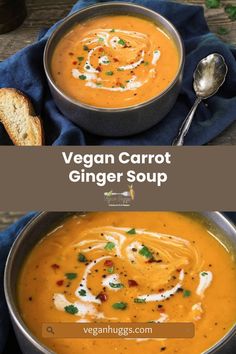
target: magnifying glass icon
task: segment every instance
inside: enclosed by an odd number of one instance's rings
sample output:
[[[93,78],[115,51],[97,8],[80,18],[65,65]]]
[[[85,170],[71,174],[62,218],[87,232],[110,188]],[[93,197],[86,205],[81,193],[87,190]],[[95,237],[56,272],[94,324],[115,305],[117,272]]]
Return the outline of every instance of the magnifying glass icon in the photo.
[[[53,330],[53,327],[49,326],[48,326],[46,330],[47,330],[47,332],[54,335],[55,334]]]

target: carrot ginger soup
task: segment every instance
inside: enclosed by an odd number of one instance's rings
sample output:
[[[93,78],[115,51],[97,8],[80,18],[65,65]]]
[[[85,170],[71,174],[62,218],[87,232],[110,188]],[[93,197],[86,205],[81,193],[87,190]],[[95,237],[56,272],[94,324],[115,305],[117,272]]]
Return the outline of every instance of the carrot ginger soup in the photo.
[[[73,98],[89,105],[106,108],[121,108],[140,104],[156,96],[168,87],[175,77],[179,67],[179,56],[177,48],[171,37],[155,23],[143,18],[126,15],[107,15],[92,18],[75,26],[61,39],[56,48],[52,60],[51,69],[54,80],[61,90]]]
[[[18,292],[20,310],[25,323],[36,336],[51,349],[60,354],[105,354],[136,354],[143,353],[156,354],[160,352],[187,354],[199,354],[213,345],[223,337],[235,323],[236,309],[236,270],[234,257],[213,235],[202,222],[185,214],[166,212],[102,212],[74,216],[69,218],[42,239],[31,252],[24,264],[19,281]],[[75,322],[85,322],[194,322],[196,329],[195,338],[189,339],[70,339],[42,338],[42,322]]]

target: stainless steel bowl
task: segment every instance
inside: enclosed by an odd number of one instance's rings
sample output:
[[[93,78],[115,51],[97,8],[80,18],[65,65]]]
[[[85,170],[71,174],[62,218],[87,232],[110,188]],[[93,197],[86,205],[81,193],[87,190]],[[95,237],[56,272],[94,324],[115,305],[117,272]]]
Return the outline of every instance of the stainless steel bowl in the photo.
[[[113,3],[102,3],[91,6],[74,13],[63,21],[52,34],[47,42],[44,53],[44,66],[50,89],[56,104],[61,112],[69,119],[86,130],[94,134],[98,135],[118,137],[136,134],[146,130],[158,123],[171,109],[176,101],[181,86],[184,64],[184,50],[182,41],[180,36],[176,29],[169,21],[159,14],[147,8],[131,3],[111,2]],[[166,30],[175,42],[179,53],[180,61],[179,68],[176,76],[172,83],[160,94],[144,103],[130,107],[118,109],[114,108],[98,108],[94,106],[85,104],[66,95],[54,82],[51,72],[51,62],[53,53],[58,43],[65,34],[76,24],[87,19],[92,17],[107,14],[130,14],[145,17],[159,24],[162,28]]]
[[[24,354],[36,354],[38,353],[53,354],[53,352],[45,346],[32,334],[23,321],[19,312],[17,301],[17,284],[20,271],[27,255],[32,249],[44,236],[48,232],[60,222],[64,218],[72,213],[54,212],[43,212],[31,221],[20,234],[14,244],[9,254],[5,270],[4,279],[4,286],[6,299],[14,329],[21,349]],[[230,249],[232,253],[236,255],[236,227],[219,212],[205,212],[203,213],[194,213],[195,217],[200,217],[219,239],[223,243]],[[236,324],[218,343],[203,354],[230,354],[236,351]]]

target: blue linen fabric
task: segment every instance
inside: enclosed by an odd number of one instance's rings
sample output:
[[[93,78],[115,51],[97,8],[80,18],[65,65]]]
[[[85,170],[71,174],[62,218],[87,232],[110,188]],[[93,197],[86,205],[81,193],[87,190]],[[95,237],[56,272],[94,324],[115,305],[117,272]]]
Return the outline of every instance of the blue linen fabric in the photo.
[[[6,260],[10,249],[12,244],[22,229],[26,226],[28,222],[34,218],[38,214],[35,212],[31,212],[9,227],[9,228],[2,232],[0,232],[0,353],[7,354],[20,354],[21,352],[19,348],[13,331],[10,322],[9,315],[5,299],[3,285],[3,276]],[[236,212],[225,212],[226,217],[230,218],[236,226]],[[230,346],[228,350],[230,351],[226,350],[225,354],[230,354],[231,352]],[[7,341],[7,347],[5,346]]]
[[[44,33],[36,43],[20,51],[0,64],[0,87],[14,87],[22,91],[31,98],[37,112],[42,118],[45,131],[47,145],[169,145],[178,132],[178,128],[194,102],[195,96],[192,86],[192,79],[194,70],[199,60],[211,53],[218,52],[224,56],[229,68],[229,72],[225,83],[216,96],[207,100],[207,105],[201,103],[185,141],[185,145],[204,145],[218,135],[236,119],[236,99],[235,95],[236,79],[236,48],[226,44],[210,32],[204,18],[203,8],[198,6],[185,5],[163,0],[131,0],[131,2],[146,6],[160,13],[170,20],[177,28],[183,39],[186,52],[186,61],[182,88],[177,101],[174,107],[164,120],[149,130],[137,135],[123,138],[108,138],[92,135],[84,131],[64,117],[56,107],[49,90],[43,68],[43,52],[46,41],[49,36],[56,27],[58,23]],[[106,2],[101,0],[79,0],[72,9],[71,13],[84,7],[99,2]],[[2,125],[0,131],[0,145],[6,145],[11,143]]]

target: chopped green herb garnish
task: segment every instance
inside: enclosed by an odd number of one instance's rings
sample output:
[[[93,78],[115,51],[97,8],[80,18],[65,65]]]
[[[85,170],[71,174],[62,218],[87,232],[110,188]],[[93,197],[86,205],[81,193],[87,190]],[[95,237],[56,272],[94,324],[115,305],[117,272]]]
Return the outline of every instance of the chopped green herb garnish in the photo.
[[[117,303],[115,303],[111,306],[115,309],[123,310],[127,308],[127,303],[121,302]]]
[[[80,56],[82,57],[77,57],[78,61],[81,62],[84,60],[84,57]]]
[[[225,11],[227,13],[230,20],[235,21],[236,19],[236,6],[232,4],[228,4],[227,6],[226,4]]]
[[[84,45],[83,48],[84,51],[89,51],[89,47],[86,45]]]
[[[208,273],[206,272],[202,272],[201,275],[204,276],[208,275]]]
[[[134,298],[134,302],[137,303],[145,303],[146,301],[146,299],[136,298]]]
[[[205,0],[205,4],[207,8],[219,8],[220,6],[220,2],[222,1],[218,0]]]
[[[183,297],[189,297],[191,295],[191,291],[189,290],[184,290],[183,293]]]
[[[108,269],[107,267],[107,272],[111,274],[114,272],[114,267],[109,267]]]
[[[140,249],[139,254],[147,258],[152,258],[153,256],[153,255],[150,251],[146,246],[143,246],[141,250]]]
[[[73,315],[77,313],[78,313],[78,308],[73,305],[69,305],[65,307],[64,306],[64,310],[68,313]]]
[[[110,281],[109,286],[112,288],[122,288],[125,286],[123,284],[119,283],[111,283]]]
[[[125,85],[121,84],[120,87],[123,89],[125,89]]]
[[[109,71],[105,73],[107,74],[105,75],[109,76],[113,76],[114,72],[113,71]]]
[[[136,234],[136,230],[137,229],[133,228],[129,230],[125,233],[132,235]]]
[[[80,74],[79,79],[84,80],[88,79],[87,78],[85,75],[81,75]]]
[[[224,27],[219,27],[217,31],[218,34],[221,35],[225,35],[229,33],[229,29],[228,29]]]
[[[102,85],[102,83],[98,83],[97,81],[96,86],[97,86],[101,87]]]
[[[83,263],[87,262],[87,258],[85,257],[86,256],[81,253],[79,253],[78,257],[78,261]]]
[[[143,65],[148,66],[149,64],[149,62],[147,61],[143,63],[145,64]]]
[[[104,42],[104,38],[102,38],[100,37],[98,41],[100,42]]]
[[[86,290],[82,289],[80,290],[78,291],[80,292],[78,292],[80,296],[86,296]]]
[[[118,69],[116,70],[121,72],[125,70],[122,68],[116,68]]]
[[[107,242],[106,246],[104,248],[107,250],[112,250],[115,246],[116,245],[112,242]]]
[[[77,273],[66,273],[65,275],[68,280],[72,280],[76,278],[77,278]]]
[[[112,29],[110,32],[110,33],[114,33],[115,31],[115,29]]]
[[[118,42],[118,44],[119,44],[123,46],[127,45],[126,44],[126,42],[124,40],[120,38]]]

